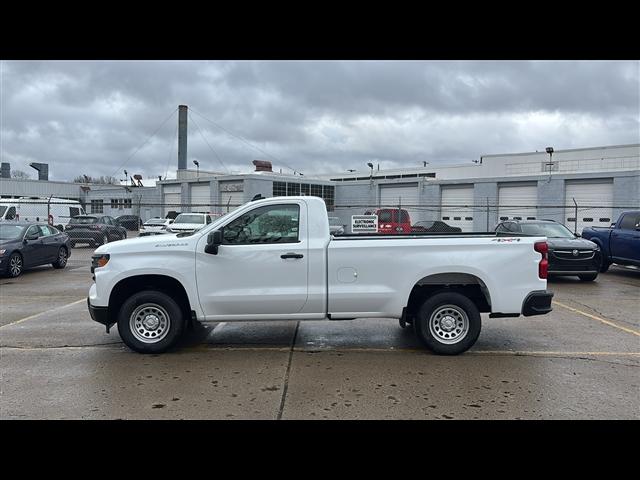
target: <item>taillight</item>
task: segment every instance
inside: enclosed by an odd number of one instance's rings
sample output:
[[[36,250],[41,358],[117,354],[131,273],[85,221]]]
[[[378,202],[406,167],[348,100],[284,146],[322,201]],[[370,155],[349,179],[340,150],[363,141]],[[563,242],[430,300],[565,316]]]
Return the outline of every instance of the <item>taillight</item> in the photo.
[[[543,279],[547,279],[548,273],[548,246],[547,242],[536,242],[534,245],[534,250],[542,254],[542,258],[539,263],[539,278]]]

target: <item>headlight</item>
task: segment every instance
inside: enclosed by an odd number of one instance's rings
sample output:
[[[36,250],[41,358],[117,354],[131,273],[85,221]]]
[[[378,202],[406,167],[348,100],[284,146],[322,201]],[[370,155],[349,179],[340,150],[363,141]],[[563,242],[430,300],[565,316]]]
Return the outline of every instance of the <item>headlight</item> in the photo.
[[[91,269],[92,273],[95,268],[97,268],[104,267],[108,262],[110,258],[110,254],[98,254],[92,256],[92,262]]]
[[[0,251],[0,255],[4,255],[7,250],[5,249],[1,249]]]

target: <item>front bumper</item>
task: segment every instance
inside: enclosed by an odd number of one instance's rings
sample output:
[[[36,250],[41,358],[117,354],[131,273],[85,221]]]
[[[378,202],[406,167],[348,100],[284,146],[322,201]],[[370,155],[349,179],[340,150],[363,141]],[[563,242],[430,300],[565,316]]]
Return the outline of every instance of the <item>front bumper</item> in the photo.
[[[531,292],[525,299],[522,308],[522,315],[527,316],[541,315],[546,314],[552,311],[551,302],[554,295],[552,291],[546,290],[545,290]]]
[[[93,306],[90,302],[89,296],[87,297],[87,303],[89,312],[92,319],[93,320],[106,326],[107,333],[109,333],[109,329],[115,322],[111,321],[110,319],[108,307]]]

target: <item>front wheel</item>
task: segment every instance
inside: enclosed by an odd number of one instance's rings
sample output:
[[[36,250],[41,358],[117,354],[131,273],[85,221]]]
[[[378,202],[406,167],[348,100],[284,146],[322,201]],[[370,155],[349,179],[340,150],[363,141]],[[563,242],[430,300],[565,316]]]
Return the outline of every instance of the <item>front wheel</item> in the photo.
[[[184,320],[181,308],[171,297],[160,291],[149,290],[134,294],[125,301],[120,309],[117,323],[120,336],[125,344],[134,351],[141,353],[162,353],[174,345],[180,337],[184,329]]]
[[[607,261],[606,260],[602,260],[599,271],[602,273],[603,273],[607,272],[611,264]]]
[[[479,310],[473,302],[463,294],[455,292],[442,292],[434,295],[426,300],[414,319],[414,328],[418,337],[427,348],[436,354],[449,355],[459,354],[471,348],[475,343],[480,333],[481,327],[481,319]]]
[[[13,253],[10,257],[8,263],[7,272],[9,277],[13,278],[17,277],[22,274],[23,268],[23,260],[22,256],[18,253]]]

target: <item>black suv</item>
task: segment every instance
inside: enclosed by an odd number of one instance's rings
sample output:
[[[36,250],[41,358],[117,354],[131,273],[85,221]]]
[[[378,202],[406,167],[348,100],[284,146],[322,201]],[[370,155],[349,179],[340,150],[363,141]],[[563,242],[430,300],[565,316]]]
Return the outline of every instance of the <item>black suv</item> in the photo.
[[[566,226],[551,220],[505,220],[496,226],[495,231],[503,233],[514,233],[535,236],[546,236],[549,249],[548,256],[549,265],[548,270],[549,275],[558,275],[577,276],[583,281],[594,281],[598,274],[601,262],[601,252],[598,246],[589,240],[583,239],[571,232]]]
[[[143,223],[139,216],[133,215],[123,215],[115,218],[117,224],[129,230],[133,231],[138,230],[140,226],[142,226]]]
[[[69,237],[69,242],[72,248],[78,243],[87,243],[93,246],[98,246],[112,241],[121,240],[127,238],[127,230],[123,227],[119,226],[113,217],[100,215],[77,215],[71,219],[65,230]]]

